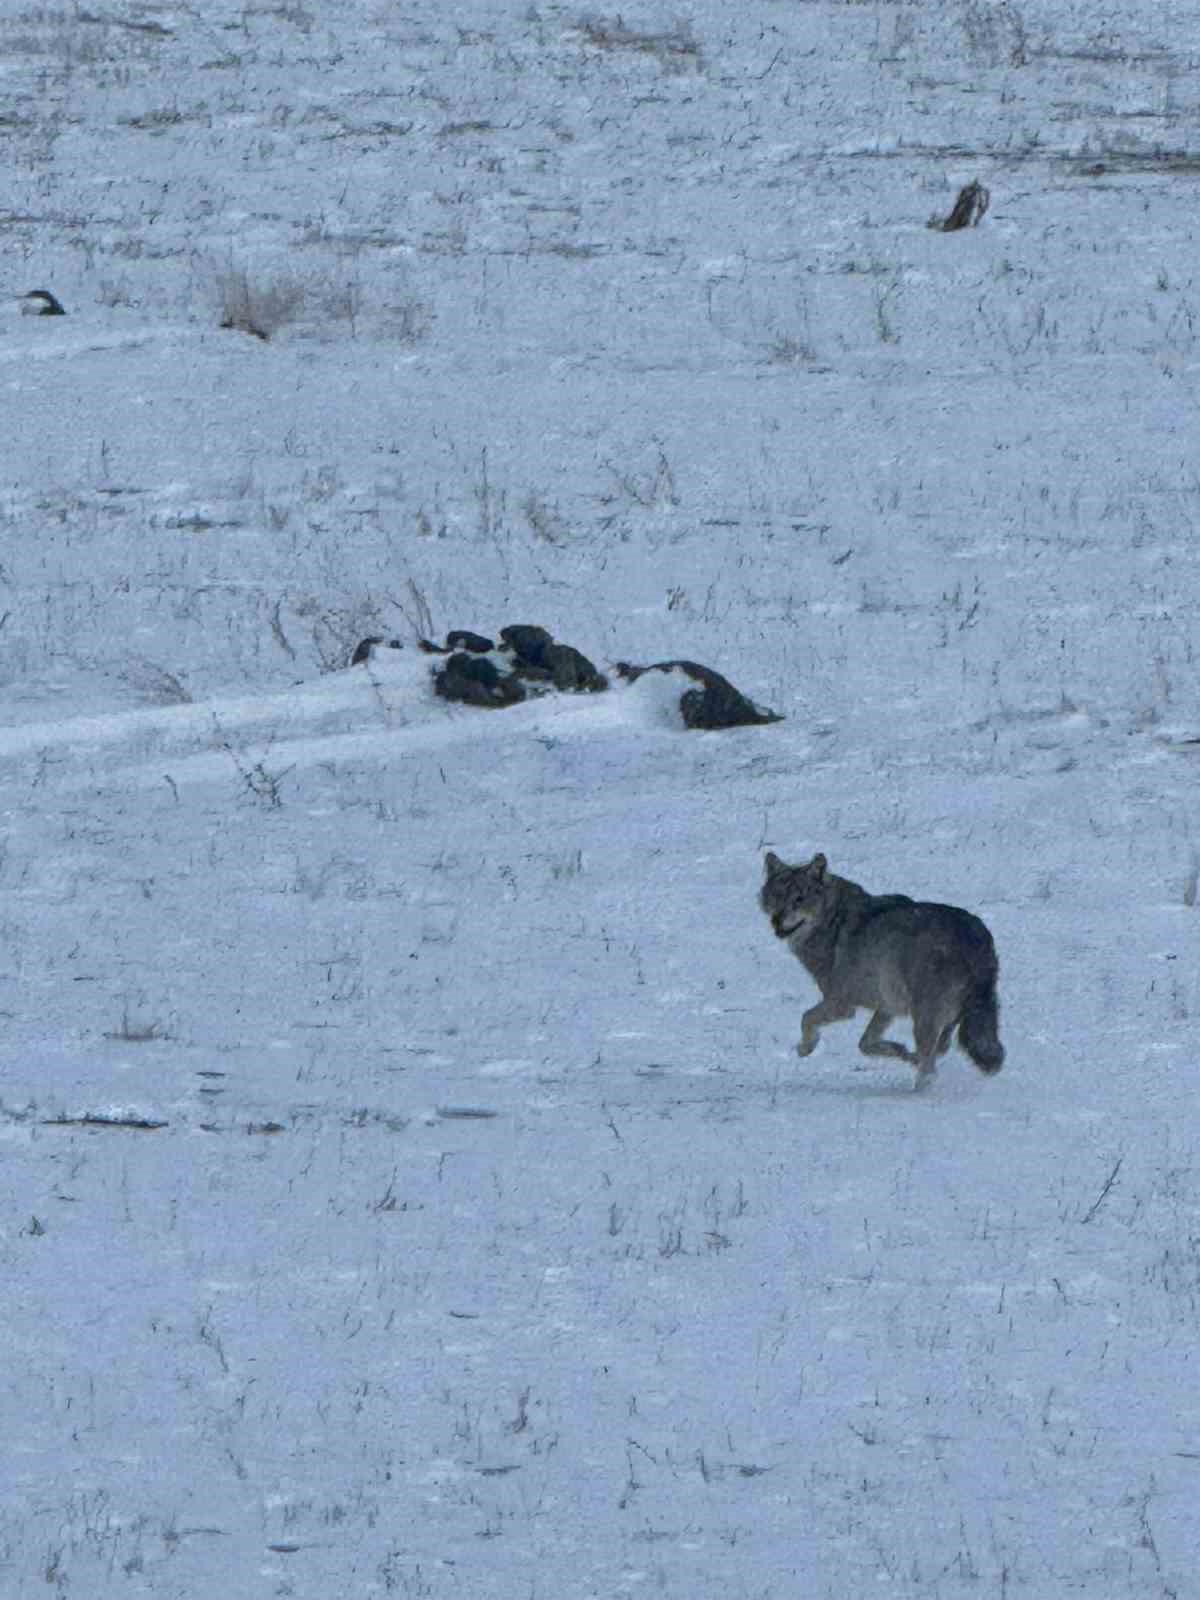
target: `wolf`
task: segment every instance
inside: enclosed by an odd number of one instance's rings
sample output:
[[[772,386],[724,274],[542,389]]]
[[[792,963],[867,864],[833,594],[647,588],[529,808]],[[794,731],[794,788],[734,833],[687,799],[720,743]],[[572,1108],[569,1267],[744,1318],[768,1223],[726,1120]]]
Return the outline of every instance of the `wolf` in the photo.
[[[982,1072],[993,1075],[1004,1064],[1004,1051],[998,1037],[997,958],[992,936],[980,919],[958,907],[914,900],[901,894],[871,895],[859,885],[830,873],[823,853],[804,864],[790,865],[768,850],[759,900],[775,931],[807,969],[821,991],[821,1000],[803,1015],[799,1055],[806,1056],[815,1049],[822,1025],[850,1018],[860,1006],[873,1012],[859,1043],[866,1055],[896,1057],[915,1065],[918,1087],[933,1076],[938,1058],[948,1049],[956,1029],[959,1045]],[[883,1035],[894,1016],[912,1017],[915,1051]]]

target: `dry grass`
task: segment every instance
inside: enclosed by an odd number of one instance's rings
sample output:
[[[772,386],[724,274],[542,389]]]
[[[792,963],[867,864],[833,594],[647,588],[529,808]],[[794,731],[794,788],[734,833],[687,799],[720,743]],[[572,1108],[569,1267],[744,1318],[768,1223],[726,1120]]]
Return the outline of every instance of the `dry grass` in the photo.
[[[286,324],[295,320],[306,295],[303,285],[293,278],[284,277],[253,283],[245,270],[229,269],[218,280],[219,326],[223,329],[238,330],[266,342]]]
[[[664,71],[678,73],[700,71],[703,65],[702,50],[692,31],[690,22],[685,19],[677,20],[672,27],[657,33],[627,26],[621,15],[610,17],[591,17],[581,20],[575,31],[589,47],[606,51],[626,51],[653,57]]]

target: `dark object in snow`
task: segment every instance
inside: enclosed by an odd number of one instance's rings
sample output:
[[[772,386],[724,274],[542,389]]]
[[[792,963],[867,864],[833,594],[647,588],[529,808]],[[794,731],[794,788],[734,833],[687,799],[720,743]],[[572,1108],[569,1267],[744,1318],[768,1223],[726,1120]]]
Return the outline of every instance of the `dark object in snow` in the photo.
[[[56,1117],[40,1119],[40,1125],[50,1127],[78,1127],[133,1130],[138,1131],[156,1131],[170,1125],[165,1121],[131,1116],[88,1114],[73,1117],[64,1114]]]
[[[932,217],[926,226],[939,231],[948,232],[976,226],[986,212],[990,202],[990,192],[978,182],[971,182],[962,188],[949,215],[943,219]]]
[[[446,637],[446,645],[440,646],[425,638],[419,638],[417,642],[419,648],[427,653],[450,654],[458,650],[476,654],[483,654],[495,649],[494,641],[468,630],[451,630]]]
[[[515,677],[501,673],[495,664],[483,656],[474,656],[464,652],[457,652],[449,656],[445,664],[434,676],[435,693],[446,699],[487,708],[501,708],[518,703],[526,698],[524,687]]]
[[[537,625],[508,625],[500,630],[501,649],[507,651],[524,664],[534,666],[541,665],[545,649],[553,643],[553,637],[549,631]]]
[[[23,309],[28,315],[47,316],[58,316],[65,315],[65,309],[55,296],[49,291],[44,289],[37,289],[26,294],[23,298],[26,303]]]
[[[549,631],[536,625],[510,625],[500,629],[501,649],[514,657],[513,675],[533,680],[551,681],[557,690],[572,692],[600,692],[608,689],[608,681],[587,657],[573,647],[555,641]]]
[[[743,695],[725,678],[714,670],[689,660],[672,660],[641,666],[621,662],[616,665],[616,674],[632,683],[647,671],[669,672],[678,668],[701,687],[685,690],[680,697],[680,712],[687,729],[711,730],[750,725],[762,725],[784,720],[780,714],[757,706]]]
[[[350,666],[361,664],[369,661],[374,649],[380,647],[398,650],[404,647],[399,639],[386,640],[381,636],[369,636],[359,642],[355,648],[350,661]]]
[[[263,342],[269,342],[270,338],[269,333],[257,326],[247,324],[232,318],[223,318],[218,325],[222,331],[242,331]]]
[[[548,671],[555,688],[562,691],[595,693],[607,690],[608,680],[594,665],[590,660],[574,647],[553,641],[544,652],[544,670]]]

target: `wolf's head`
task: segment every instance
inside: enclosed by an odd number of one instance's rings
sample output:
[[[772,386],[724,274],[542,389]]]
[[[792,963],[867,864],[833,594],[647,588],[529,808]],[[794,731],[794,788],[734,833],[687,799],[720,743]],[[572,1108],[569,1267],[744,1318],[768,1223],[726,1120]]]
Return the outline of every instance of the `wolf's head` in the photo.
[[[796,935],[804,936],[821,918],[828,898],[827,863],[823,854],[817,854],[808,864],[790,865],[768,850],[765,857],[765,879],[760,892],[760,904],[770,919],[777,938],[789,939]]]

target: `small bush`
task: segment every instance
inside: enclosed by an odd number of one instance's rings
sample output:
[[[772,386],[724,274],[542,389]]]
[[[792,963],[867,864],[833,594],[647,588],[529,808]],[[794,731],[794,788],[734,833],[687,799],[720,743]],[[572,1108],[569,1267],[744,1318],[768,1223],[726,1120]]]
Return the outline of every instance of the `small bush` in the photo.
[[[304,299],[304,289],[295,279],[283,278],[253,284],[245,271],[232,269],[223,274],[218,285],[219,294],[220,328],[244,332],[267,342],[282,326],[294,320]]]

